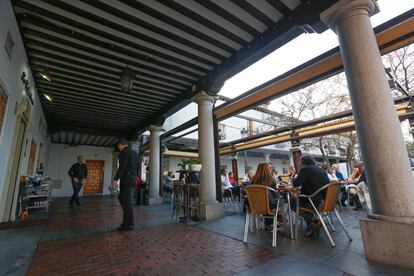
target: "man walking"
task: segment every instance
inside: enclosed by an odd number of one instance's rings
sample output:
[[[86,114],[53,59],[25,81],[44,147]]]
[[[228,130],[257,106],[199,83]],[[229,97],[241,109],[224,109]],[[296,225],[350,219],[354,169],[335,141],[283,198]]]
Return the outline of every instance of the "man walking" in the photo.
[[[132,205],[131,190],[135,183],[137,178],[139,165],[139,157],[137,153],[128,147],[128,143],[126,139],[120,139],[117,146],[120,152],[119,159],[119,167],[115,175],[114,179],[112,183],[112,187],[115,188],[118,186],[118,180],[120,180],[120,193],[118,199],[122,208],[123,212],[123,222],[117,230],[121,231],[128,230],[133,230],[134,225]]]
[[[79,200],[79,193],[81,189],[83,184],[86,182],[87,172],[87,167],[84,163],[84,156],[80,154],[77,158],[77,163],[73,164],[68,172],[68,173],[71,178],[72,185],[73,189],[73,194],[70,200],[69,206],[73,207],[74,206],[74,202],[76,203],[78,207],[82,205],[81,204]]]

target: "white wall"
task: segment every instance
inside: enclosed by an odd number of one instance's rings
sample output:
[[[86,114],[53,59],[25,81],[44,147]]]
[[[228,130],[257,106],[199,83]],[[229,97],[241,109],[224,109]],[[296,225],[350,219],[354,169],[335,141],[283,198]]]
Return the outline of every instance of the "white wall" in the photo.
[[[277,174],[283,174],[283,169],[287,170],[289,167],[289,160],[284,160],[280,159],[270,158],[270,160],[273,164],[273,168],[279,173]],[[266,162],[265,157],[261,158],[262,157],[255,157],[247,156],[247,162],[248,166],[252,168],[253,172],[256,172],[258,164]],[[244,156],[243,152],[239,152],[237,156],[238,162],[238,166],[239,178],[240,178],[244,177],[245,173],[245,167]],[[232,171],[232,166],[231,157],[230,155],[220,156],[220,162],[222,167],[226,166],[228,170],[228,171]]]
[[[103,194],[109,194],[108,187],[110,186],[112,178],[112,148],[87,146],[80,146],[70,147],[66,145],[51,143],[49,151],[48,166],[47,164],[46,175],[51,177],[56,181],[62,180],[62,184],[60,189],[54,188],[52,191],[52,197],[62,197],[71,196],[73,192],[71,181],[68,175],[68,170],[70,169],[71,165],[77,162],[77,156],[81,154],[85,155],[85,160],[105,160],[104,173]],[[83,188],[80,194],[83,195]]]
[[[23,95],[24,86],[20,78],[23,72],[26,73],[29,84],[34,100],[34,104],[32,107],[31,116],[27,125],[26,134],[23,142],[26,147],[22,150],[26,153],[20,162],[18,175],[26,174],[29,151],[31,141],[33,138],[39,148],[40,143],[44,144],[43,149],[47,151],[46,138],[42,136],[39,130],[39,121],[42,119],[46,127],[46,123],[38,95],[35,89],[31,72],[27,65],[28,61],[18,27],[10,1],[0,0],[0,83],[8,96],[7,108],[0,137],[0,221],[4,219],[3,214],[7,188],[5,185],[9,176],[11,162],[13,154],[14,137],[16,122],[15,106],[19,103]],[[8,31],[9,32],[15,44],[10,59],[4,47]],[[40,153],[43,157],[45,153]]]

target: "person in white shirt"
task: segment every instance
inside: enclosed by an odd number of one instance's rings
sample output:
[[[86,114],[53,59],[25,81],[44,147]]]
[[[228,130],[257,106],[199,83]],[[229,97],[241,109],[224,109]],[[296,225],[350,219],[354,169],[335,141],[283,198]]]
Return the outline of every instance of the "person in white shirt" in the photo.
[[[338,180],[335,174],[333,174],[329,171],[329,167],[327,163],[326,165],[325,162],[321,167],[327,174],[330,182],[331,181],[338,181]]]
[[[221,170],[221,179],[222,189],[225,190],[229,189],[233,186],[230,183],[228,176],[228,172],[227,169],[223,168]]]

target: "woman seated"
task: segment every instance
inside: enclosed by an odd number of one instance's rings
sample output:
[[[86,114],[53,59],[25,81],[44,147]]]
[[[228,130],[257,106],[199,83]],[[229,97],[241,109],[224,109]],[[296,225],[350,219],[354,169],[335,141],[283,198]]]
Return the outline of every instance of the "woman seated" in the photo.
[[[251,181],[254,175],[253,171],[251,170],[250,169],[244,177],[242,181],[243,186],[251,184]]]
[[[260,163],[251,181],[252,186],[253,185],[262,185],[270,187],[274,189],[276,189],[276,185],[277,185],[276,181],[271,174],[271,172],[267,163]],[[275,209],[277,204],[278,196],[278,194],[274,192],[270,191],[268,192],[270,209]],[[267,231],[272,231],[272,219],[270,218],[265,218],[265,226]],[[279,214],[278,217],[279,219]]]
[[[289,166],[288,173],[289,178],[294,179],[295,177],[296,179],[298,175],[295,168],[292,166],[290,168]]]
[[[230,183],[233,187],[237,185],[236,184],[233,172],[229,172],[228,175],[229,181]]]
[[[360,164],[356,164],[354,167],[352,175],[346,180],[346,184],[345,191],[348,191],[342,194],[341,202],[343,206],[347,206],[345,205],[345,201],[347,198],[347,192],[349,192],[351,196],[350,197],[350,202],[348,202],[348,204],[353,205],[355,205],[354,211],[361,210],[362,206],[358,198],[356,188],[350,187],[349,186],[350,184],[357,185],[360,181],[361,176],[363,172],[363,166]]]

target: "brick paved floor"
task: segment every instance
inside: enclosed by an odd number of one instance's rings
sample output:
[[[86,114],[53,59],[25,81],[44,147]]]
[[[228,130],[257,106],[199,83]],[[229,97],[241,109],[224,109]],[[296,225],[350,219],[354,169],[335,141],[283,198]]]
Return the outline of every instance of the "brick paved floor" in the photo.
[[[245,245],[242,241],[207,230],[192,226],[175,223],[171,221],[169,206],[134,208],[136,228],[132,232],[119,232],[115,231],[116,226],[120,224],[122,214],[118,202],[107,197],[85,199],[82,208],[69,208],[65,200],[56,200],[52,209],[49,222],[43,234],[27,271],[27,275],[201,275],[236,274],[250,269],[277,258],[279,254],[272,248],[249,244]]]
[[[55,200],[49,218],[44,226],[31,226],[0,230],[0,275],[46,275],[233,275],[237,274],[242,276],[285,275],[330,275],[385,275],[400,276],[413,275],[414,271],[380,264],[365,259],[359,226],[359,219],[365,217],[365,212],[355,212],[348,208],[340,211],[347,227],[354,239],[350,243],[342,231],[332,232],[337,246],[332,248],[324,233],[317,239],[304,239],[302,228],[298,239],[293,241],[279,234],[277,249],[271,248],[271,234],[261,231],[250,233],[248,246],[242,243],[244,218],[236,207],[227,206],[228,215],[221,219],[191,226],[171,221],[171,206],[167,205],[134,207],[135,219],[135,231],[118,233],[114,231],[121,221],[121,211],[117,201],[108,197],[89,197],[83,199],[83,206],[79,208],[69,208],[65,199]]]

